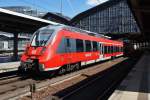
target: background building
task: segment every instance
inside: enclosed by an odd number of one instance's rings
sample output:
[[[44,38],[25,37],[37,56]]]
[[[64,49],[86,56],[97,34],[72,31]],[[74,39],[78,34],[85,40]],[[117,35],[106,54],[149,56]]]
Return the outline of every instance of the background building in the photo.
[[[77,27],[82,28],[80,29],[88,30],[93,32],[102,33],[134,33],[139,32],[139,29],[133,16],[129,7],[128,8],[127,0],[110,0],[106,2],[90,9],[86,11],[81,13],[74,17],[71,21],[71,25]]]
[[[60,13],[55,13],[49,12],[47,13],[41,18],[52,21],[63,24],[68,25],[69,25],[71,19],[69,17],[65,16]]]
[[[36,17],[43,17],[46,13],[47,12],[43,12],[36,10],[38,9],[34,9],[30,7],[26,6],[8,6],[6,7],[1,7],[1,8],[9,10],[16,12],[22,13],[28,15]]]
[[[0,53],[7,52],[11,52],[13,49],[13,44],[14,46],[13,39],[14,38],[12,33],[2,32],[0,30],[0,42],[1,40],[0,45]],[[16,12],[21,13],[32,16],[37,17],[42,17],[47,13],[45,12],[38,11],[35,9],[30,8],[32,7],[22,6],[9,6],[5,7],[1,7],[1,8],[9,10]],[[18,40],[19,38],[18,45],[18,50],[20,51],[24,50],[27,42],[29,42],[30,39],[32,35],[31,33],[22,33],[24,34],[18,33]]]
[[[20,6],[16,6],[2,7],[2,8],[25,14],[32,16],[39,17],[56,22],[68,25],[71,25],[82,29],[87,30],[98,33],[133,33],[140,32],[138,27],[129,7],[128,8],[127,0],[110,0],[106,2],[90,9],[79,14],[72,19],[69,18],[59,13],[45,12],[38,11],[35,9],[30,8],[32,7]],[[0,47],[6,48],[7,47],[6,45],[8,44],[9,49],[12,43],[10,41],[6,42],[5,40],[3,44],[0,44]],[[26,44],[26,40],[22,38],[23,41],[21,43],[23,44],[19,44],[19,48],[23,47],[25,46],[20,46]],[[33,35],[31,34],[21,34],[29,37],[31,37],[27,35]],[[1,38],[1,42],[3,38]],[[6,36],[9,37],[9,36],[10,35]],[[6,32],[5,34],[7,34]]]
[[[0,52],[8,51],[12,51],[13,49],[13,34],[10,33],[0,32],[0,42],[1,40],[0,45]],[[25,36],[21,36],[19,33],[18,37],[18,41],[19,39],[18,44],[18,50],[21,51],[25,49],[26,48],[24,48],[26,44],[30,39],[31,36],[27,35]]]

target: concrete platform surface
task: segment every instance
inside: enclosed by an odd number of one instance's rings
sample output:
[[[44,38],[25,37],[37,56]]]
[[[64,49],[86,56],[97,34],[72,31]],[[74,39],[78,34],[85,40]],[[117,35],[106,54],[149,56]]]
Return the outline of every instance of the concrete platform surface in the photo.
[[[0,73],[11,71],[13,71],[17,70],[20,64],[19,60],[18,62],[12,62],[4,63],[0,63]]]
[[[146,54],[144,55],[143,55],[139,61],[135,66],[130,72],[127,76],[121,83],[120,85],[114,92],[110,97],[109,100],[150,100],[150,54]]]

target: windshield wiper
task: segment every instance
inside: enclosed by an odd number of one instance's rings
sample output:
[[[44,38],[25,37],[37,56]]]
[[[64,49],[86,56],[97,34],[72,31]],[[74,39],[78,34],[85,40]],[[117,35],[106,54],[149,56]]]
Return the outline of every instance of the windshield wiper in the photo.
[[[41,46],[44,46],[45,44],[45,40],[42,40],[41,42]],[[44,44],[43,45],[43,43],[44,43]]]

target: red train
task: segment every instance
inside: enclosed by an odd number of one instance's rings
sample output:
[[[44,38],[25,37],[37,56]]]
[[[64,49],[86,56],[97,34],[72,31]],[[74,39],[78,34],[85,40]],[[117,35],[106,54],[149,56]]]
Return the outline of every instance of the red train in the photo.
[[[68,26],[60,25],[48,25],[50,26],[43,27],[36,31],[31,39],[30,44],[28,44],[24,53],[21,58],[21,65],[18,70],[24,71],[33,70],[37,72],[41,72],[54,71],[59,70],[60,74],[61,73],[75,69],[77,69],[81,66],[97,62],[108,59],[111,59],[112,57],[121,56],[123,55],[123,42],[116,41],[110,40],[106,38],[103,36],[96,36],[97,34],[72,27]]]

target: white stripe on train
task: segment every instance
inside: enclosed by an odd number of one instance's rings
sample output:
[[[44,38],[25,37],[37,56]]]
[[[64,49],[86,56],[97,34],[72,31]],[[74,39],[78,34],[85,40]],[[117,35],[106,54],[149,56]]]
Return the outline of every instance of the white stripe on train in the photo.
[[[103,58],[102,55],[98,58],[100,59],[86,61],[85,62],[81,62],[81,66],[87,65],[90,64],[101,61],[111,59],[111,57],[107,57]],[[57,66],[59,67],[49,68],[47,68],[43,71],[50,71],[59,69],[61,66]],[[116,55],[116,57],[122,56],[124,54],[118,54],[120,55]]]

